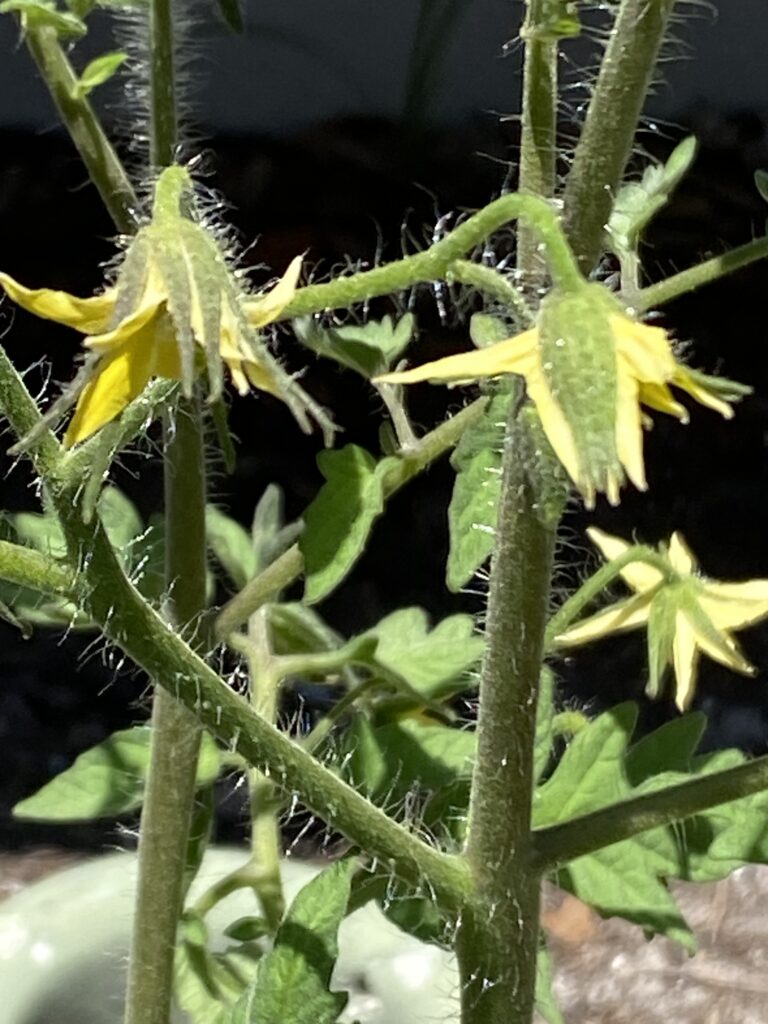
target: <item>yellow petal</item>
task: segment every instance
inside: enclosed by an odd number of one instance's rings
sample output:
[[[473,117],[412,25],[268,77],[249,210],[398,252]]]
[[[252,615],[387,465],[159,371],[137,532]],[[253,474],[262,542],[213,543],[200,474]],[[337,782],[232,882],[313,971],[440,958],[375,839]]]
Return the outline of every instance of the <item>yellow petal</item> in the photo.
[[[689,423],[689,414],[685,407],[675,400],[667,385],[646,383],[641,382],[639,388],[639,397],[642,404],[658,411],[674,416],[684,424]]]
[[[481,349],[445,357],[406,371],[388,373],[375,378],[373,382],[408,384],[431,380],[471,380],[511,373],[527,376],[537,363],[538,330],[534,328],[515,337]]]
[[[581,460],[571,428],[550,390],[547,381],[537,364],[526,375],[526,386],[529,397],[534,402],[541,421],[542,427],[558,459],[584,497],[587,507],[594,507],[594,486],[583,478]]]
[[[740,583],[730,583],[708,582],[704,584],[703,592],[699,598],[699,603],[715,626],[721,629],[740,629],[751,625],[768,615],[768,580],[759,579]]]
[[[244,303],[245,314],[250,325],[256,329],[263,327],[272,322],[292,300],[295,294],[301,272],[302,256],[294,258],[281,278],[273,288],[255,299]]]
[[[163,321],[159,319],[133,335],[119,347],[114,349],[101,359],[92,378],[83,389],[64,439],[64,446],[68,448],[85,440],[102,427],[117,417],[129,403],[139,395],[153,376],[160,376],[179,380],[181,371],[178,350],[172,333],[163,327]]]
[[[645,563],[639,561],[630,564],[621,571],[621,576],[627,584],[639,593],[651,590],[658,586],[663,580],[663,575],[655,568]],[[590,539],[599,549],[608,562],[612,561],[626,553],[631,545],[622,539],[607,534],[596,528],[590,528],[586,531]]]
[[[555,643],[564,646],[576,646],[618,632],[623,632],[647,623],[652,597],[652,592],[635,595],[625,601],[619,602],[571,627],[562,634],[555,638]]]
[[[694,608],[682,609],[694,631],[696,644],[703,651],[711,658],[728,668],[747,675],[752,675],[755,671],[754,667],[745,658],[735,640],[726,632],[715,627],[702,608]]]
[[[107,329],[114,307],[116,295],[115,289],[110,289],[99,295],[83,299],[62,291],[46,289],[27,289],[5,273],[0,273],[0,284],[12,300],[26,310],[40,317],[61,323],[85,334],[99,333]]]
[[[117,349],[129,342],[133,336],[141,332],[156,316],[160,310],[160,305],[157,296],[153,295],[150,300],[140,304],[137,309],[122,320],[112,330],[85,338],[83,344],[91,350],[103,355],[109,354],[110,350]]]
[[[734,414],[730,404],[720,398],[716,394],[690,375],[683,366],[678,365],[672,382],[676,386],[685,391],[699,403],[719,413],[726,419],[731,419]]]
[[[676,531],[672,535],[669,545],[668,554],[669,560],[674,570],[682,576],[691,575],[697,568],[697,563],[693,554],[680,533]]]
[[[671,379],[675,372],[677,365],[666,333],[662,328],[654,327],[634,321],[627,317],[617,314],[610,317],[617,353],[629,364],[636,379],[642,382],[663,384]]]
[[[675,702],[681,711],[686,711],[695,693],[695,676],[698,657],[698,652],[695,634],[692,626],[683,612],[678,610],[675,620],[675,633],[673,643],[673,661],[675,677]]]
[[[637,489],[644,491],[647,489],[643,456],[643,433],[637,381],[624,372],[621,362],[618,366],[616,425],[616,445],[618,457],[628,476]]]

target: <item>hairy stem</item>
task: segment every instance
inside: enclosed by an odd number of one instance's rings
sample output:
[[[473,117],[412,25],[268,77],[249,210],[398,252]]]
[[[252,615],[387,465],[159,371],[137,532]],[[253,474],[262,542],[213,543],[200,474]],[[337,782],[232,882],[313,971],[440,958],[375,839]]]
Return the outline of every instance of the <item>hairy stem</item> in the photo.
[[[599,257],[605,228],[616,192],[631,152],[639,119],[675,0],[622,0],[602,62],[566,185],[564,221],[567,236],[584,272],[589,273]]]
[[[536,707],[555,535],[535,514],[532,489],[519,458],[525,424],[512,414],[505,443],[502,491],[492,566],[486,631],[487,643],[481,674],[477,731],[478,747],[472,783],[465,855],[476,889],[476,908],[462,917],[456,947],[461,974],[462,1024],[530,1024],[535,988],[540,877],[530,864],[531,801]]]
[[[197,718],[166,688],[159,687],[160,679],[151,674],[155,687],[153,699],[150,763],[141,819],[138,853],[138,884],[128,976],[125,1024],[169,1024],[172,1000],[176,934],[184,897],[184,875],[195,797],[195,777],[202,732]],[[167,414],[164,431],[165,487],[165,574],[168,616],[175,627],[188,634],[194,646],[205,601],[206,557],[205,524],[206,485],[199,397],[182,397]],[[150,11],[150,42],[151,161],[156,168],[172,164],[176,145],[176,113],[172,0],[152,0]]]
[[[136,230],[139,204],[127,174],[105,133],[88,99],[76,92],[77,77],[59,42],[55,31],[51,28],[28,26],[25,36],[28,48],[55,103],[62,120],[72,139],[105,206],[119,231],[129,235]]]

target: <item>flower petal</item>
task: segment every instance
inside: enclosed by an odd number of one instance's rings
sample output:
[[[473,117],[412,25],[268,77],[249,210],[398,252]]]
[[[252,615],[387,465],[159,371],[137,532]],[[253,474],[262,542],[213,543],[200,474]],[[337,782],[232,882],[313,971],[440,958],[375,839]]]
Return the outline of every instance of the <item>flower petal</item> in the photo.
[[[652,592],[635,595],[628,599],[617,603],[600,612],[581,621],[555,638],[555,644],[563,646],[573,646],[582,644],[616,632],[623,632],[647,623],[652,597]]]
[[[726,419],[731,419],[734,413],[729,403],[722,399],[712,390],[706,387],[701,381],[697,380],[682,366],[678,364],[672,383],[677,387],[685,391],[700,404],[705,406],[719,413]]]
[[[100,360],[92,377],[82,391],[73,417],[65,434],[64,443],[66,449],[85,440],[102,427],[116,418],[130,402],[139,395],[153,375],[176,379],[180,377],[180,361],[174,337],[160,319],[132,335],[129,339]]]
[[[106,330],[113,312],[116,296],[115,288],[109,289],[103,293],[89,298],[80,298],[63,291],[47,289],[28,289],[6,274],[0,272],[0,283],[8,295],[16,304],[40,317],[58,322],[87,334],[98,333]]]
[[[680,610],[675,617],[675,634],[673,644],[673,661],[675,677],[675,703],[681,711],[686,711],[695,693],[695,680],[698,651],[694,630],[684,613]]]
[[[471,380],[511,373],[527,376],[535,367],[538,345],[538,330],[534,328],[514,337],[484,348],[442,358],[405,371],[389,373],[374,378],[374,382],[408,384],[431,380],[445,380],[450,381]]]
[[[694,631],[697,645],[711,658],[728,668],[747,675],[755,674],[755,669],[745,657],[733,637],[715,626],[698,603],[682,609]]]
[[[619,314],[610,317],[617,352],[630,366],[634,377],[639,381],[643,382],[663,384],[670,380],[674,374],[677,365],[666,333],[663,329],[638,322]]]
[[[558,459],[584,497],[586,505],[590,508],[594,506],[595,488],[591,482],[585,480],[582,468],[582,463],[571,428],[550,390],[543,373],[536,366],[529,371],[526,377],[526,387],[528,395],[535,405],[540,418],[542,427]]]
[[[274,287],[255,299],[244,303],[245,314],[251,327],[258,329],[267,325],[275,319],[292,300],[295,294],[302,267],[302,256],[297,256],[291,262],[283,275]]]
[[[739,583],[706,582],[703,587],[703,592],[699,598],[699,603],[716,627],[720,629],[738,629],[751,625],[768,615],[768,579],[758,579]]]
[[[676,401],[666,385],[641,382],[639,389],[639,397],[642,404],[656,410],[675,417],[683,424],[687,424],[690,418],[687,409],[680,403]]]
[[[618,457],[629,478],[637,489],[643,491],[647,490],[643,456],[643,433],[637,381],[623,370],[622,362],[618,363],[616,425],[616,444]]]
[[[640,594],[657,587],[663,580],[662,574],[655,568],[641,561],[637,561],[626,566],[621,572],[621,576],[628,585]],[[596,528],[590,528],[586,531],[590,539],[599,549],[605,558],[609,562],[625,554],[632,545],[620,538],[609,535]]]
[[[673,569],[681,576],[685,576],[693,574],[697,568],[697,562],[693,554],[680,533],[676,531],[672,535],[669,543],[668,556]]]

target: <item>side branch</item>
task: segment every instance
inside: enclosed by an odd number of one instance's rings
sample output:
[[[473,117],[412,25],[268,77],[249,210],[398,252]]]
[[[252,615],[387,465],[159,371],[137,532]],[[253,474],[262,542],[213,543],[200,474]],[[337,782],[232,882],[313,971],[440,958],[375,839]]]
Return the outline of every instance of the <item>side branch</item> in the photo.
[[[768,788],[768,755],[746,764],[670,786],[662,790],[617,803],[580,817],[533,832],[531,847],[534,869],[543,873],[564,865],[573,860],[649,830],[687,818],[716,806],[758,793]]]

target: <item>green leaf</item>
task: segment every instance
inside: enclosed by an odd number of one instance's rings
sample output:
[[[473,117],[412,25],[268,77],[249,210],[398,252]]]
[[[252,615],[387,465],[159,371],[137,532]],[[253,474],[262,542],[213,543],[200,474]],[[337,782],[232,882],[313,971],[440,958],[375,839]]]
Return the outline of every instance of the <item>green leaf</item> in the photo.
[[[109,486],[104,488],[99,498],[97,507],[108,538],[118,554],[124,559],[127,551],[136,540],[143,534],[144,524],[135,506],[117,487]]]
[[[326,596],[343,580],[363,552],[373,525],[384,509],[383,478],[394,459],[386,458],[377,463],[369,453],[355,445],[348,445],[341,449],[321,452],[317,461],[326,481],[304,514],[305,528],[299,541],[305,564],[305,600],[313,604]]]
[[[324,328],[312,317],[294,320],[294,329],[299,340],[307,347],[319,355],[329,358],[367,378],[386,372],[405,349],[412,339],[415,323],[413,314],[406,314],[395,325],[390,316],[386,316],[380,321],[370,321],[365,324],[352,324],[336,328]]]
[[[411,718],[374,728],[363,715],[357,715],[337,755],[345,778],[378,805],[398,809],[399,816],[458,839],[462,836],[465,824],[472,768],[476,749],[476,737],[474,732],[424,722]]]
[[[78,38],[84,36],[87,31],[87,27],[83,21],[73,13],[59,10],[54,3],[47,0],[4,0],[0,5],[0,14],[7,13],[17,13],[21,18],[23,30],[31,29],[53,29],[60,38]]]
[[[355,861],[343,860],[330,866],[304,886],[293,901],[277,933],[273,949],[260,962],[256,978],[225,1020],[227,1024],[335,1024],[347,1001],[347,993],[329,992],[329,985],[338,950],[336,933],[346,913]]]
[[[476,348],[481,349],[497,343],[510,337],[511,333],[510,329],[500,318],[484,313],[479,312],[473,314],[470,320],[470,327],[469,331],[471,340]]]
[[[674,874],[679,866],[678,851],[672,835],[668,829],[656,829],[651,832],[610,846],[570,862],[560,878],[561,884],[606,916],[620,916],[678,941],[689,949],[695,948],[695,942],[672,896],[660,879]],[[534,826],[539,827],[574,818],[630,797],[633,793],[628,781],[624,764],[628,742],[638,713],[634,704],[626,703],[603,714],[577,733],[550,779],[536,790],[534,802]]]
[[[14,817],[30,820],[49,821],[80,821],[129,814],[141,806],[149,760],[151,730],[144,725],[112,733],[108,739],[81,754],[72,765],[41,788],[38,792],[16,804],[13,810]],[[197,777],[198,786],[210,785],[217,778],[220,766],[220,756],[214,740],[204,732]]]
[[[646,169],[640,182],[630,182],[623,185],[616,196],[608,224],[608,234],[613,250],[620,255],[636,252],[643,231],[651,220],[668,201],[673,191],[693,163],[697,149],[696,139],[691,136],[683,140],[674,150],[664,165],[652,165]]]
[[[39,551],[43,554],[55,559],[64,559],[67,555],[67,547],[63,532],[55,515],[51,513],[38,514],[34,513],[16,513],[9,516],[10,521],[20,542]]]
[[[670,771],[686,772],[690,770],[691,760],[706,727],[706,716],[700,712],[692,712],[666,723],[634,744],[628,753],[625,764],[628,779],[632,786],[638,786],[651,776]]]
[[[248,532],[236,521],[214,506],[207,505],[205,521],[206,529],[206,540],[214,556],[221,565],[237,589],[242,589],[249,580],[257,573],[257,560],[252,539]]]
[[[299,521],[284,525],[284,500],[281,488],[271,483],[265,490],[255,509],[251,530],[252,541],[256,559],[256,574],[266,568],[294,542],[300,534],[303,524]]]
[[[456,471],[456,478],[448,512],[450,539],[450,547],[446,570],[447,587],[453,592],[461,590],[490,555],[493,549],[498,505],[501,483],[501,453],[505,427],[508,415],[511,396],[509,392],[496,394],[489,403],[481,418],[465,431],[451,457],[451,463]]]
[[[97,87],[105,83],[114,76],[127,58],[127,54],[122,51],[111,51],[89,62],[79,79],[75,87],[74,92],[76,98],[82,99]]]
[[[240,918],[233,922],[224,929],[224,934],[228,937],[241,942],[248,942],[257,940],[265,937],[269,932],[269,926],[267,922],[263,917],[246,916]]]
[[[344,644],[343,638],[327,624],[314,610],[299,603],[288,602],[271,606],[269,610],[270,625],[276,654],[283,655],[287,654],[314,653],[336,650]]]
[[[536,1009],[548,1024],[566,1024],[558,1005],[552,989],[553,977],[553,971],[551,957],[547,945],[541,945],[537,954],[535,999]]]
[[[241,10],[239,0],[217,0],[219,10],[227,26],[235,33],[240,34],[244,33],[244,24]]]
[[[411,607],[392,612],[363,635],[378,639],[378,645],[375,652],[375,661],[403,678],[416,691],[431,700],[436,700],[468,687],[467,674],[480,661],[484,648],[484,639],[476,633],[473,617],[467,614],[456,614],[443,620],[430,630],[428,616],[422,608]]]

